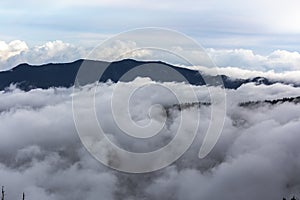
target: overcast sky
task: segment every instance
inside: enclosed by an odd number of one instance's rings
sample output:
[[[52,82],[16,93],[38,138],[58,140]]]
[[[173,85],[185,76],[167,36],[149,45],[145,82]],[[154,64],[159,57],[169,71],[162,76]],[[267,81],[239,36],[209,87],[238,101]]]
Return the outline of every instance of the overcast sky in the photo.
[[[33,0],[1,0],[0,5],[0,40],[8,42],[16,39],[24,41],[32,45],[42,44],[48,41],[60,40],[74,44],[87,45],[92,45],[110,36],[129,29],[144,27],[163,27],[178,30],[194,38],[207,48],[247,48],[262,53],[270,53],[275,50],[280,49],[300,52],[300,13],[298,9],[300,5],[299,0],[288,0],[284,1],[274,0],[252,1],[220,0],[199,0],[195,1],[191,0],[182,1],[174,0],[166,0],[162,1],[156,0],[149,1],[143,0],[58,0],[45,0],[41,1]]]

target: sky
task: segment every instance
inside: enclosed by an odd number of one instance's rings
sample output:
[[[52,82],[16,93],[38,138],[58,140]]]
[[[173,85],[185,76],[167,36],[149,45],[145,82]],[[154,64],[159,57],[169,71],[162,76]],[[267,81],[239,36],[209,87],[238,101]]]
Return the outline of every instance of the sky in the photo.
[[[28,0],[21,1],[15,0],[1,0],[0,5],[0,71],[10,69],[21,63],[42,64],[53,62],[68,62],[87,57],[92,49],[106,40],[122,32],[138,28],[151,27],[165,28],[177,31],[191,37],[203,47],[218,67],[236,67],[248,70],[270,71],[298,71],[300,67],[300,14],[298,10],[300,2],[296,0],[276,1],[267,0],[259,1],[213,0],[209,1],[201,0],[196,1],[192,0],[182,1],[174,0],[154,1],[136,0],[87,0],[83,1],[77,0],[44,1]],[[134,48],[135,43],[122,44],[118,43],[113,49],[124,50]],[[141,56],[134,59],[142,59],[145,57]],[[183,64],[175,62],[171,64]]]
[[[32,0],[2,0],[0,4],[0,39],[7,42],[14,40],[26,41],[30,45],[40,45],[48,41],[61,40],[68,43],[86,46],[92,46],[120,32],[143,27],[162,27],[177,30],[195,39],[207,48],[242,48],[251,49],[264,54],[280,49],[300,52],[300,14],[298,10],[300,2],[296,0],[288,0],[283,2],[278,0],[248,1],[224,0],[198,1],[190,0],[184,1],[174,0],[154,1],[138,0],[87,0],[83,1],[79,0],[46,0],[42,1]]]

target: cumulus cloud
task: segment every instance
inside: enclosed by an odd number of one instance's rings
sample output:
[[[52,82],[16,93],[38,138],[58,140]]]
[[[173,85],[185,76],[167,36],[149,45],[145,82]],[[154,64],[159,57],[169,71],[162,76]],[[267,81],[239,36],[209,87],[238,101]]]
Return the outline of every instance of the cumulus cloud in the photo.
[[[161,50],[145,49],[138,49],[138,45],[133,41],[129,41],[117,40],[110,43],[103,48],[97,48],[90,54],[92,48],[84,48],[57,40],[40,45],[30,47],[23,41],[16,40],[9,43],[0,40],[0,70],[6,70],[16,66],[17,64],[24,63],[35,64],[37,65],[52,62],[68,62],[83,58],[98,59],[112,61],[127,58],[131,58],[139,60],[161,60],[170,63],[201,70],[201,68],[196,66],[191,66],[184,60],[169,52],[165,52]],[[231,74],[235,73],[235,74],[239,73],[239,76],[248,76],[252,73],[262,74],[262,72],[267,72],[266,76],[270,76],[273,73],[281,73],[291,71],[291,76],[296,70],[296,72],[300,71],[300,56],[299,52],[292,52],[284,50],[276,50],[266,55],[261,55],[249,49],[217,49],[209,48],[205,51],[222,71],[228,69]],[[195,61],[199,61],[202,63],[194,63],[192,64],[200,65],[205,67],[206,63],[211,67],[209,62],[204,62],[199,57],[204,53],[192,49],[187,52],[182,52],[182,48],[177,46],[178,47],[173,47],[175,53],[181,55],[187,55]],[[248,71],[242,71],[238,69],[250,70]]]
[[[57,63],[60,62],[70,62],[84,57],[86,53],[84,49],[58,40],[56,41],[48,42],[42,45],[32,46],[34,47],[28,47],[26,43],[23,41],[16,40],[9,43],[2,41],[0,43],[0,70],[5,70],[10,69],[21,63],[27,63],[37,65],[53,62]]]
[[[0,41],[0,59],[1,61],[5,61],[14,56],[21,54],[23,52],[28,50],[28,46],[27,45],[24,41],[16,40],[14,41],[9,42],[11,43],[7,43],[3,41]]]
[[[110,47],[103,48],[99,48],[95,50],[90,54],[92,48],[88,47],[85,48],[60,41],[61,40],[51,41],[44,44],[31,47],[28,47],[26,43],[23,41],[16,40],[9,43],[3,42],[5,41],[0,41],[0,71],[7,70],[12,68],[21,63],[26,63],[36,65],[51,63],[60,63],[69,62],[84,58],[94,59],[99,60],[101,57],[101,60],[112,61],[118,60],[126,58],[134,58],[138,60],[142,60],[148,58],[154,53],[149,50],[135,50],[138,48],[136,43],[133,41],[124,41],[118,40],[113,42]]]
[[[223,50],[213,49],[207,49],[208,53],[215,62],[217,66],[222,67],[237,67],[250,70],[266,71],[271,70],[280,71],[285,71],[300,70],[300,54],[297,52],[292,52],[284,50],[277,50],[272,52],[268,55],[261,55],[256,53],[252,50],[244,49],[227,49]]]
[[[0,128],[1,132],[0,149],[0,183],[6,186],[7,199],[17,199],[22,192],[25,191],[28,199],[47,199],[51,200],[74,199],[159,199],[186,199],[190,200],[207,199],[223,200],[242,199],[279,199],[284,196],[299,195],[300,182],[299,175],[300,164],[299,160],[300,152],[298,147],[300,111],[299,105],[288,103],[272,106],[265,106],[251,109],[239,107],[237,103],[250,100],[274,99],[289,96],[300,96],[300,89],[286,85],[276,84],[271,86],[247,84],[235,90],[227,90],[227,113],[222,135],[212,152],[202,160],[198,159],[198,152],[211,117],[211,109],[208,105],[198,108],[193,107],[183,111],[189,113],[200,112],[201,118],[197,136],[190,149],[177,161],[167,168],[156,172],[145,174],[128,174],[115,171],[104,166],[94,159],[81,144],[76,131],[72,111],[72,88],[51,88],[46,90],[36,89],[26,92],[12,87],[9,92],[0,92]],[[125,135],[115,124],[109,105],[117,84],[109,83],[100,83],[96,91],[96,106],[98,119],[111,140],[121,147],[130,151],[147,152],[161,147],[168,143],[174,136],[180,122],[179,110],[174,109],[169,116],[166,127],[156,136],[146,141],[137,140]],[[153,105],[160,104],[164,107],[176,103],[176,99],[166,90],[158,90],[154,87],[142,88],[137,94],[132,96],[130,111],[131,117],[135,122],[149,123],[149,108]],[[203,86],[190,86],[183,83],[156,83],[148,79],[142,78],[130,83],[118,83],[120,97],[124,96],[129,88],[143,83],[156,84],[170,88],[174,91],[185,93],[185,101],[189,102],[192,98],[187,91],[192,87],[200,101],[209,101],[207,88]],[[151,115],[155,120],[165,117],[165,112],[156,112]],[[93,91],[95,85],[82,87],[83,91]],[[102,147],[101,151],[108,151]],[[118,100],[124,101],[124,97]],[[84,98],[81,104],[85,104]]]
[[[123,59],[127,58],[131,58],[139,60],[143,60],[148,58],[153,55],[153,51],[146,49],[140,49],[136,42],[135,41],[127,40],[122,39],[124,40],[117,39],[117,40],[108,41],[102,45],[98,46],[94,49],[91,52],[88,56],[89,59],[101,60],[110,61],[114,61]]]

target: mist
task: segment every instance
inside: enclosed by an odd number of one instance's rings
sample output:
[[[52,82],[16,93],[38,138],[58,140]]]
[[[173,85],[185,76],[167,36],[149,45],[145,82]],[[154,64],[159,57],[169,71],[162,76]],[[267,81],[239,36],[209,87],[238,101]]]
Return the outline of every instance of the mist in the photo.
[[[300,96],[300,89],[288,85],[276,84],[270,86],[250,84],[246,84],[236,90],[226,90],[227,99],[226,116],[222,133],[215,147],[204,159],[199,159],[198,154],[211,118],[211,106],[190,107],[181,111],[174,108],[170,111],[171,115],[166,115],[165,108],[178,103],[175,97],[168,90],[158,89],[153,86],[137,92],[130,101],[129,110],[132,120],[139,124],[149,124],[150,117],[158,121],[167,117],[166,124],[156,136],[145,140],[138,140],[130,137],[123,132],[114,120],[110,105],[114,91],[117,86],[121,88],[119,93],[120,101],[130,87],[144,83],[169,87],[176,93],[185,93],[185,104],[193,100],[187,89],[192,87],[195,92],[199,102],[210,102],[207,86],[192,86],[182,83],[158,83],[146,78],[139,78],[129,83],[103,83],[85,86],[81,90],[90,91],[97,87],[95,95],[96,101],[95,107],[98,120],[105,132],[109,133],[109,139],[124,149],[135,152],[148,152],[162,147],[172,140],[180,123],[180,112],[188,112],[192,117],[196,113],[200,113],[200,120],[196,138],[186,153],[170,166],[155,172],[140,174],[130,174],[117,171],[104,166],[91,155],[81,142],[73,119],[72,104],[73,88],[65,88],[35,89],[25,92],[13,86],[8,91],[0,93],[0,184],[5,186],[6,199],[18,199],[24,191],[28,199],[35,200],[43,199],[47,200],[80,199],[99,200],[175,199],[197,200],[202,199],[223,200],[242,199],[246,200],[259,199],[279,199],[293,195],[300,196],[300,151],[299,146],[300,136],[298,131],[300,127],[300,105],[288,103],[247,108],[238,106],[240,102]],[[149,115],[151,105],[162,105],[155,110]],[[190,118],[190,123],[197,119]],[[218,92],[218,87],[212,89]],[[102,152],[108,151],[103,147]],[[83,105],[86,99],[82,99]]]

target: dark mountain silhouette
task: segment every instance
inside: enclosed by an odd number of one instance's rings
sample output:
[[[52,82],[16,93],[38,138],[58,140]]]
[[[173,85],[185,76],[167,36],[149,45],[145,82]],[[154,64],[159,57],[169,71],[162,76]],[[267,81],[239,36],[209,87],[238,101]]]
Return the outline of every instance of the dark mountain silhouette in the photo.
[[[25,64],[21,64],[11,70],[0,72],[0,90],[4,90],[12,84],[16,84],[18,88],[28,91],[33,88],[41,88],[46,89],[52,87],[68,87],[73,86],[78,71],[83,62],[87,67],[85,71],[87,77],[92,77],[98,74],[94,72],[103,72],[102,77],[99,77],[99,81],[104,82],[110,80],[114,82],[121,81],[130,81],[139,76],[142,77],[149,77],[153,80],[162,82],[173,81],[182,82],[182,78],[173,76],[172,70],[180,73],[191,85],[204,85],[207,83],[218,85],[217,81],[222,80],[225,88],[232,89],[236,89],[243,84],[252,82],[256,84],[262,84],[269,85],[280,82],[278,81],[272,81],[262,77],[258,77],[249,79],[233,79],[224,75],[210,76],[201,74],[197,71],[178,67],[158,61],[138,61],[130,59],[123,60],[110,63],[101,61],[83,60],[79,60],[70,63],[48,64],[36,66]],[[129,76],[121,77],[125,74],[130,71]],[[86,82],[79,84],[84,84],[89,83],[88,79]],[[142,66],[144,70],[137,70]],[[293,85],[298,87],[300,85]]]

